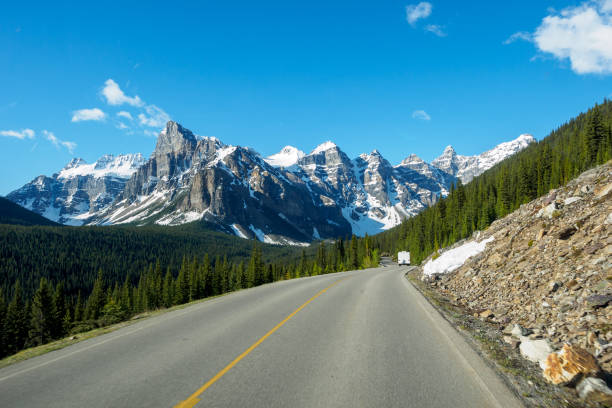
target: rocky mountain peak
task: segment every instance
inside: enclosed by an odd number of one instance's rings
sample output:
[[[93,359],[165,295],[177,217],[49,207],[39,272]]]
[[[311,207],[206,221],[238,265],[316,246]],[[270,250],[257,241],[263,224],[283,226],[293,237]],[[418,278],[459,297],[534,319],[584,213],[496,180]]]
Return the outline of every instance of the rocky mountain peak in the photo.
[[[172,121],[168,121],[165,128],[160,132],[154,153],[155,155],[175,153],[194,150],[197,141],[196,136],[189,130],[183,127],[179,123]]]
[[[317,146],[310,154],[310,155],[314,155],[322,153],[332,149],[338,149],[338,146],[334,143],[330,141],[327,141]]]
[[[85,164],[86,164],[86,161],[84,159],[80,158],[74,158],[70,160],[70,161],[64,168],[65,170],[80,166],[80,165]]]
[[[433,166],[460,179],[463,183],[467,183],[480,174],[492,167],[497,163],[525,148],[531,143],[536,142],[532,135],[522,134],[517,139],[499,144],[492,149],[479,155],[469,156],[465,156],[457,154],[452,146],[447,146],[442,154],[431,162]]]
[[[442,156],[451,156],[456,155],[456,152],[452,145],[448,145],[444,150],[442,154]]]
[[[425,163],[424,160],[415,154],[411,154],[403,160],[402,161],[397,167],[408,167],[416,165],[421,165]]]
[[[522,134],[514,141],[521,142],[532,143],[536,141],[536,139],[530,134]]]
[[[333,141],[324,142],[307,154],[292,146],[286,146],[278,153],[264,158],[253,149],[222,144],[217,138],[198,136],[174,121],[169,121],[160,133],[154,153],[146,160],[139,154],[113,156],[105,155],[92,164],[76,158],[63,170],[50,177],[41,177],[9,195],[9,199],[53,220],[72,225],[135,222],[139,224],[179,224],[203,219],[218,226],[220,230],[251,238],[269,236],[277,242],[285,242],[283,237],[304,242],[317,237],[333,237],[352,232],[358,235],[373,234],[397,225],[405,218],[414,215],[446,194],[458,176],[481,170],[480,162],[472,157],[468,162],[450,147],[444,151],[448,154],[445,161],[450,171],[435,167],[413,154],[394,167],[376,150],[351,160]],[[495,154],[486,163],[508,157]],[[514,145],[501,151],[516,152]],[[529,141],[524,135],[518,141]],[[460,169],[455,162],[462,159]]]

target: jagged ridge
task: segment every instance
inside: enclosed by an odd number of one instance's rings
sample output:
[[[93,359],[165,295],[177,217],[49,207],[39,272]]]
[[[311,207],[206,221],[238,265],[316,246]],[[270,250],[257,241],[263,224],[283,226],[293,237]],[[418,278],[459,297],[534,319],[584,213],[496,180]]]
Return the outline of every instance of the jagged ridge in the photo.
[[[91,165],[75,158],[63,169],[51,177],[41,176],[9,195],[9,199],[46,217],[65,224],[115,224],[124,223],[174,225],[200,220],[216,224],[220,230],[245,238],[255,238],[268,243],[298,244],[321,238],[332,238],[353,233],[357,235],[373,234],[397,225],[403,219],[414,215],[448,193],[450,185],[460,178],[465,182],[494,164],[526,146],[533,138],[524,136],[477,156],[458,156],[451,147],[430,164],[413,154],[394,167],[377,150],[351,160],[334,142],[324,142],[307,155],[293,146],[285,146],[278,154],[263,158],[252,149],[224,144],[216,138],[199,136],[171,120],[159,135],[155,149],[148,161],[140,155],[104,156]]]

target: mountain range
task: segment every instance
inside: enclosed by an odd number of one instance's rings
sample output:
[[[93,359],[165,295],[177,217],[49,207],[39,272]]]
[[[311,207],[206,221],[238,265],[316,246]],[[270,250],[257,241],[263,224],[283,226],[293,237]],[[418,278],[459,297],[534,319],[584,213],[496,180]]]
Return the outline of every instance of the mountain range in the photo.
[[[413,154],[394,166],[377,151],[351,159],[334,142],[325,142],[308,154],[288,145],[278,153],[265,158],[251,148],[227,145],[215,138],[198,136],[171,120],[159,135],[155,149],[147,161],[141,154],[105,155],[91,165],[80,159],[74,159],[60,171],[49,177],[42,175],[7,195],[8,199],[49,219],[67,225],[155,224],[174,225],[203,220],[230,234],[269,243],[303,245],[315,239],[334,238],[340,236],[374,234],[392,227],[448,194],[451,185],[459,179],[465,183],[502,160],[523,149],[535,140],[531,135],[524,135],[476,156],[460,156],[449,145],[440,157],[428,163]]]

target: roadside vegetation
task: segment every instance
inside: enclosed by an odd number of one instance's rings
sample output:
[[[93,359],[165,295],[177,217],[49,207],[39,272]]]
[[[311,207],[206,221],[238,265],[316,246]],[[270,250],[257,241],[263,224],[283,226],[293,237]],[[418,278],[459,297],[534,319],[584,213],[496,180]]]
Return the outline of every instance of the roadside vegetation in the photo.
[[[254,245],[246,261],[239,258],[231,262],[227,256],[218,255],[212,260],[208,254],[190,256],[184,255],[178,267],[158,261],[149,264],[135,277],[129,274],[117,275],[101,268],[96,273],[80,264],[72,264],[73,269],[63,271],[65,278],[54,282],[46,276],[39,277],[37,288],[30,294],[22,287],[20,276],[31,285],[32,277],[23,266],[18,255],[13,258],[2,258],[4,262],[22,266],[16,270],[17,279],[10,289],[0,290],[0,358],[14,354],[23,349],[48,343],[66,336],[105,327],[131,318],[141,313],[167,308],[245,288],[249,288],[275,281],[378,266],[380,259],[377,249],[372,249],[369,239],[360,240],[353,237],[347,241],[340,239],[332,243],[321,242],[308,250],[284,249],[295,252],[295,257],[282,257],[272,260],[269,253],[266,258],[264,249],[270,251],[270,246]],[[114,261],[125,265],[142,260],[134,259],[135,252],[119,251]],[[12,251],[24,257],[22,245],[6,239],[0,248],[5,253]],[[42,268],[47,259],[43,256],[30,258],[29,262]],[[92,239],[89,243],[89,255],[100,250],[94,246],[96,241]],[[94,278],[91,288],[84,284],[79,287],[78,283],[86,282],[93,274]],[[276,255],[281,248],[271,247],[272,253]],[[71,283],[70,291],[66,290],[66,281]],[[7,226],[1,226],[8,228],[15,235],[15,230]],[[64,250],[72,249],[67,245]]]

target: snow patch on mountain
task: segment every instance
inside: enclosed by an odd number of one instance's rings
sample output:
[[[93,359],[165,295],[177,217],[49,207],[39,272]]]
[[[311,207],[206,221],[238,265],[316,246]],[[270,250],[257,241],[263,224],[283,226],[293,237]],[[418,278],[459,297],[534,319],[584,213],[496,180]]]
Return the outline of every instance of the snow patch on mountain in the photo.
[[[146,162],[141,153],[135,154],[124,154],[116,156],[112,155],[105,155],[99,158],[96,162],[89,164],[79,157],[72,160],[61,170],[57,176],[58,179],[68,179],[80,176],[91,176],[95,178],[112,177],[127,179],[141,166]]]
[[[280,167],[285,168],[290,167],[298,163],[301,158],[305,156],[304,152],[292,146],[285,146],[281,151],[268,157],[264,159],[267,163],[274,167]]]
[[[334,143],[330,141],[327,141],[317,146],[310,154],[311,155],[315,155],[337,147],[338,146]]]
[[[447,146],[442,155],[432,161],[432,165],[460,179],[465,184],[506,158],[525,148],[530,144],[536,142],[535,138],[531,135],[527,134],[522,134],[516,139],[509,142],[501,143],[494,148],[479,155],[471,156],[458,155],[452,146]]]

